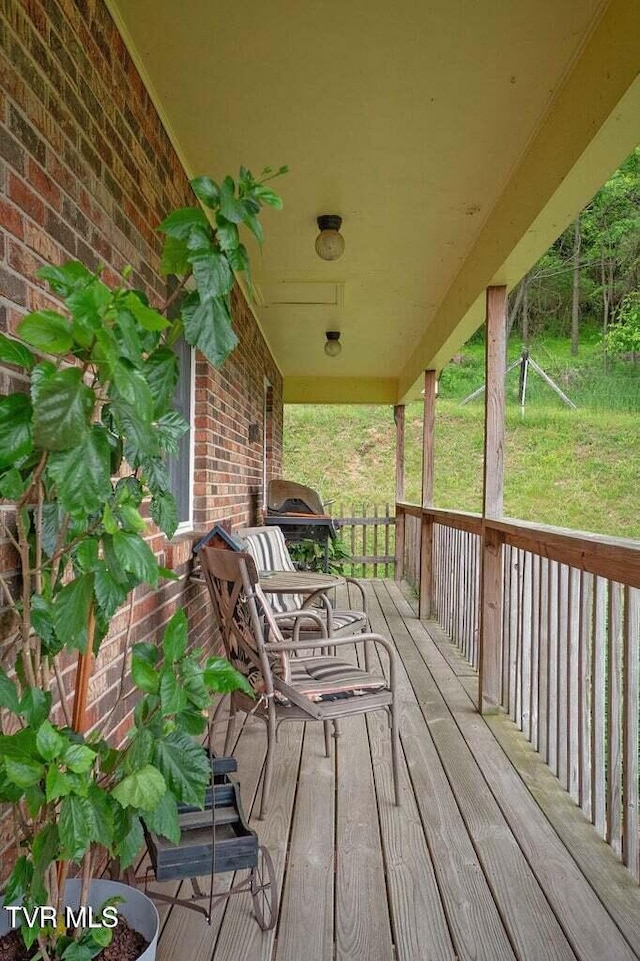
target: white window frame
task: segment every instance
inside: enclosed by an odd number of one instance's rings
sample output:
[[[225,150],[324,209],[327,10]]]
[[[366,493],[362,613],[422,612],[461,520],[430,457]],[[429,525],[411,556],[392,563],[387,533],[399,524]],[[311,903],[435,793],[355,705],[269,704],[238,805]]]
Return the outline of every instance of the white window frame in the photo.
[[[189,416],[189,443],[188,466],[188,515],[187,519],[180,521],[174,536],[184,533],[191,532],[194,528],[194,482],[195,460],[195,414],[196,392],[196,349],[192,346],[189,351],[190,363]],[[179,472],[181,475],[181,464]]]

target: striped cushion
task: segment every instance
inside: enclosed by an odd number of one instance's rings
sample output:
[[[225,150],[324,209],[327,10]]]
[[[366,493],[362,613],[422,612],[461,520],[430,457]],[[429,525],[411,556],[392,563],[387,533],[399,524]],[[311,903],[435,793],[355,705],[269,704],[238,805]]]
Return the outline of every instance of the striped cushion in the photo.
[[[299,693],[308,697],[315,702],[335,700],[383,690],[387,687],[385,679],[365,672],[351,664],[331,656],[290,658],[291,684]]]
[[[259,572],[279,570],[292,571],[296,570],[287,548],[283,533],[279,527],[272,526],[244,535],[242,531],[238,532],[248,553],[252,556]],[[304,604],[304,596],[296,594],[270,594],[270,605],[275,613],[283,613],[299,609]]]

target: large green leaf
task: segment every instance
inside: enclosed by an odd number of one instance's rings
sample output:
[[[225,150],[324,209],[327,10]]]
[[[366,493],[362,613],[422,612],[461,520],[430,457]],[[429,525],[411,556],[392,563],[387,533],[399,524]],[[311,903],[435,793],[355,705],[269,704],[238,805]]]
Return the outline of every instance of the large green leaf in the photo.
[[[171,493],[166,491],[156,494],[154,494],[151,501],[150,509],[151,517],[160,529],[170,538],[174,535],[179,523],[178,511],[175,496]]]
[[[87,642],[87,623],[93,595],[94,573],[87,573],[76,578],[61,589],[56,597],[53,612],[54,624],[57,636],[65,645],[85,651]]]
[[[170,348],[162,346],[155,351],[145,360],[144,373],[154,401],[154,415],[159,416],[165,411],[172,400],[179,375],[179,367],[177,355]]]
[[[124,437],[124,454],[131,468],[136,469],[146,457],[158,456],[160,450],[155,431],[150,420],[145,416],[141,416],[134,406],[127,403],[118,398],[112,405],[112,411],[119,429]]]
[[[221,252],[214,250],[204,253],[199,253],[191,257],[195,281],[202,301],[217,297],[223,297],[228,294],[232,287],[234,280],[232,272],[226,257]]]
[[[15,785],[24,789],[38,782],[44,777],[45,770],[41,763],[25,757],[20,759],[9,758],[5,758],[4,763],[5,770],[8,777]]]
[[[235,198],[235,185],[233,179],[227,176],[222,183],[220,189],[220,213],[226,220],[236,224],[240,223],[244,220],[245,212],[241,202]]]
[[[171,663],[180,659],[184,656],[186,650],[188,639],[188,622],[184,610],[180,609],[173,614],[164,631],[162,644],[165,661]]]
[[[113,789],[112,795],[122,807],[133,807],[145,811],[154,809],[166,791],[167,785],[164,776],[158,768],[151,764],[147,764],[138,770],[127,776]]]
[[[151,762],[155,740],[152,732],[147,728],[134,728],[134,732],[131,736],[129,745],[127,747],[125,755],[125,769],[128,774],[140,769]]]
[[[165,452],[173,455],[177,455],[179,448],[179,440],[189,429],[189,424],[177,410],[167,410],[156,422],[156,430],[159,436],[159,441],[162,448]]]
[[[51,709],[52,697],[51,692],[45,691],[38,687],[29,687],[24,693],[20,702],[19,709],[20,715],[24,717],[30,727],[34,732],[48,717]]]
[[[215,209],[218,205],[220,192],[217,184],[209,176],[200,176],[190,180],[190,185],[198,198],[201,202],[211,209]]]
[[[203,806],[205,789],[210,779],[210,763],[203,747],[182,732],[174,731],[163,740],[159,740],[155,745],[154,761],[164,776],[169,788],[179,801],[199,807]]]
[[[100,561],[95,573],[94,590],[97,601],[105,616],[110,619],[124,602],[128,593],[126,585],[115,579],[104,561]]]
[[[125,868],[132,864],[139,854],[144,842],[144,836],[140,818],[118,807],[115,812],[114,843],[113,853],[119,857],[121,868]]]
[[[200,208],[192,207],[188,208],[182,208],[173,212],[159,225],[158,230],[172,237],[182,240],[188,240],[193,228],[198,227],[209,228],[209,223],[206,216]]]
[[[125,300],[127,308],[131,311],[137,322],[147,331],[160,331],[165,329],[170,323],[167,319],[155,310],[144,304],[140,298],[134,291],[130,291],[127,295]]]
[[[189,248],[186,240],[170,236],[166,236],[163,248],[160,267],[160,273],[162,276],[175,275],[181,276],[190,272],[190,266],[188,258],[189,252]]]
[[[227,659],[222,657],[212,656],[207,661],[203,673],[205,683],[209,689],[218,693],[224,693],[239,689],[249,695],[254,694],[245,677],[236,670]]]
[[[180,828],[179,824],[177,803],[175,798],[171,793],[167,792],[161,799],[157,807],[152,811],[145,812],[144,819],[148,828],[157,834],[167,838],[175,844],[178,844],[180,840]]]
[[[72,314],[72,332],[75,342],[85,348],[90,347],[97,332],[103,324],[102,318],[113,297],[111,290],[104,284],[96,279],[86,287],[74,290],[66,299],[65,303]]]
[[[160,678],[159,672],[146,661],[137,656],[134,646],[131,662],[131,670],[132,678],[136,686],[147,693],[154,694],[158,693]]]
[[[95,402],[95,396],[92,390],[83,383],[81,370],[75,368],[68,368],[55,373],[42,384],[34,409],[34,439],[36,446],[48,450],[65,450],[82,443],[89,430],[89,425]]]
[[[113,551],[123,570],[132,574],[140,581],[149,583],[155,587],[158,577],[158,566],[155,558],[148,544],[138,535],[118,530],[112,537]]]
[[[75,743],[71,743],[64,750],[62,756],[62,760],[68,769],[74,773],[79,774],[84,774],[91,769],[97,755],[96,751],[84,744]]]
[[[21,902],[30,889],[33,875],[33,866],[26,856],[21,856],[17,860],[6,883],[4,890],[4,903],[9,904],[15,904]]]
[[[108,849],[112,847],[114,827],[113,804],[109,795],[93,782],[89,787],[87,796],[92,809],[90,831],[92,839]]]
[[[52,761],[61,754],[65,743],[63,738],[49,721],[45,719],[36,732],[36,743],[38,751],[43,760],[48,761]]]
[[[52,354],[65,354],[69,352],[73,343],[73,338],[70,324],[64,316],[52,310],[39,310],[26,315],[17,326],[17,332],[22,339],[33,346]]]
[[[44,887],[44,879],[45,873],[50,864],[57,858],[59,847],[59,834],[57,824],[47,822],[35,836],[32,843],[32,857],[34,869],[34,878],[36,885],[40,888]]]
[[[283,210],[283,202],[281,197],[270,188],[260,185],[255,185],[252,190],[252,194],[261,204],[265,204],[279,210]]]
[[[0,361],[29,369],[35,364],[35,358],[31,351],[23,344],[0,333]]]
[[[85,797],[80,797],[74,794],[70,794],[63,798],[61,803],[59,821],[59,832],[62,857],[68,860],[75,861],[80,860],[88,848],[91,842],[92,810],[90,801]]]
[[[0,468],[11,466],[20,458],[29,453],[33,448],[31,428],[32,408],[29,396],[17,393],[0,398]]]
[[[163,493],[169,490],[170,486],[170,481],[168,472],[165,462],[159,457],[152,457],[148,456],[143,458],[141,462],[144,480],[149,489],[155,494]]]
[[[186,707],[187,699],[186,693],[181,687],[171,665],[162,669],[160,680],[159,692],[161,704],[161,712],[164,717],[178,713]]]
[[[107,430],[103,425],[93,424],[80,445],[66,451],[52,453],[48,463],[48,472],[56,485],[58,498],[61,504],[70,515],[80,517],[97,512],[111,493],[110,465],[111,453]]]
[[[36,274],[39,278],[47,281],[54,292],[66,297],[74,290],[85,286],[93,281],[95,276],[85,265],[78,261],[69,261],[60,266],[47,265],[39,269]]]
[[[239,244],[239,233],[237,225],[227,220],[219,213],[216,217],[216,223],[217,227],[216,234],[216,238],[219,246],[222,251],[229,252],[238,248]]]
[[[17,689],[13,681],[8,676],[0,665],[0,706],[8,709],[14,713],[18,713],[19,703],[19,699]]]
[[[113,372],[113,380],[116,394],[128,405],[136,410],[138,417],[146,423],[150,423],[152,419],[154,410],[154,400],[150,389],[143,374],[128,361],[122,360],[115,364]]]
[[[202,303],[196,294],[185,302],[182,310],[185,338],[187,342],[199,349],[215,367],[220,367],[228,357],[238,343],[238,339],[232,327],[230,311],[225,298],[212,298]]]

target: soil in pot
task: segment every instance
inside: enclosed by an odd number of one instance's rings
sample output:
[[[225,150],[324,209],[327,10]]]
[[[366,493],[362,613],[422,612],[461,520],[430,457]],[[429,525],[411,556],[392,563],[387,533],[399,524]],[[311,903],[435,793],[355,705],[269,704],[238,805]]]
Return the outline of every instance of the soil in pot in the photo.
[[[136,961],[141,956],[148,946],[149,942],[138,932],[129,927],[124,917],[120,915],[118,923],[114,930],[112,940],[109,946],[103,949],[93,961]],[[0,961],[29,961],[37,951],[37,944],[27,951],[18,930],[13,930],[0,938]]]

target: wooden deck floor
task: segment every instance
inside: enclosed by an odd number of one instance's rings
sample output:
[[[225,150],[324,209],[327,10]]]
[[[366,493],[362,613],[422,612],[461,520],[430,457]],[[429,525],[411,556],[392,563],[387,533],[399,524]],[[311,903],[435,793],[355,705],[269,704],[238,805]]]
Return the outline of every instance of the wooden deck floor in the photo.
[[[503,716],[486,722],[474,711],[468,692],[473,689],[474,675],[432,622],[420,623],[400,589],[391,581],[368,582],[373,629],[394,638],[402,661],[400,676],[403,805],[393,807],[388,734],[384,714],[345,720],[334,758],[325,759],[321,725],[286,724],[280,731],[273,801],[267,819],[251,821],[274,858],[281,888],[280,916],[275,931],[262,933],[253,919],[250,895],[241,893],[217,908],[210,928],[198,914],[179,908],[164,909],[158,961],[472,961],[634,961],[640,958],[640,890],[513,726]],[[250,811],[260,777],[265,745],[264,725],[254,720],[244,726],[236,747],[244,808]],[[232,881],[229,874],[215,878],[220,891]]]

